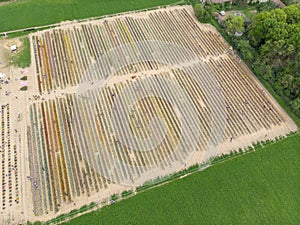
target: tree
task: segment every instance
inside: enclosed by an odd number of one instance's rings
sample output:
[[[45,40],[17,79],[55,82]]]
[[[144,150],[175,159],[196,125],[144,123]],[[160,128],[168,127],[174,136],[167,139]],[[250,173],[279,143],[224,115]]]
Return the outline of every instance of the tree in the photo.
[[[250,42],[251,45],[255,47],[259,47],[263,42],[265,38],[265,32],[264,22],[270,15],[270,13],[268,12],[263,12],[256,15],[250,27],[250,31],[248,33],[248,38]]]
[[[196,4],[194,7],[195,14],[198,19],[200,19],[204,17],[206,13],[204,6],[201,4]]]
[[[274,67],[283,67],[288,63],[288,59],[293,59],[297,52],[300,48],[300,23],[290,24],[287,22],[290,21],[289,16],[290,10],[287,10],[288,14],[282,9],[276,9],[271,11],[258,14],[255,18],[251,26],[248,36],[252,45],[259,48],[261,54],[268,64]],[[293,15],[297,15],[297,13],[293,11]],[[300,5],[298,10],[300,14]],[[292,18],[296,18],[295,16]]]
[[[254,47],[259,56],[253,64],[254,72],[259,75],[264,79],[271,83],[276,92],[286,97],[291,101],[290,105],[298,116],[300,116],[300,36],[300,3],[298,4],[289,6],[282,9],[277,9],[267,12],[258,13],[249,27],[249,31],[247,37],[251,46]],[[246,42],[242,42],[237,44],[240,49],[241,54],[249,57],[248,52],[248,47]]]
[[[281,9],[275,9],[270,12],[270,16],[266,19],[272,21],[272,23],[281,22],[282,22],[286,23],[287,17],[286,13]]]
[[[240,16],[229,15],[225,21],[224,25],[226,30],[229,35],[233,35],[237,32],[244,32],[245,28],[244,27],[244,19],[243,17],[239,15]]]
[[[288,30],[289,25],[287,23],[283,22],[276,22],[272,25],[272,29],[268,29],[268,31],[265,36],[266,40],[274,40],[272,41],[286,40],[288,38],[289,34]]]
[[[260,58],[258,58],[253,64],[253,69],[255,73],[256,74],[260,76],[265,80],[269,81],[274,82],[274,77],[272,73],[272,68],[268,65]]]
[[[299,23],[293,24],[289,24],[288,27],[288,34],[287,43],[294,46],[295,50],[298,51],[300,50],[300,21]]]
[[[239,39],[235,42],[236,44],[237,50],[238,50],[244,60],[251,63],[252,62],[253,62],[255,55],[255,51],[253,47],[250,44],[248,40]]]
[[[297,4],[288,6],[283,9],[287,16],[287,23],[291,24],[294,23],[294,24],[300,22],[300,3]]]
[[[278,81],[276,83],[276,88],[280,93],[281,95],[284,94],[290,98],[292,98],[294,93],[293,94],[294,88],[295,80],[294,76],[290,74],[286,71],[283,72],[278,74]]]
[[[291,102],[291,106],[294,111],[294,113],[295,111],[297,115],[300,116],[300,97],[298,97],[298,98]]]
[[[290,54],[294,54],[294,47],[291,45],[286,44],[286,40],[277,40],[279,41],[268,40],[260,49],[261,56],[263,57],[268,65],[270,65],[275,68],[281,67],[285,66],[288,61],[287,59],[292,55]]]

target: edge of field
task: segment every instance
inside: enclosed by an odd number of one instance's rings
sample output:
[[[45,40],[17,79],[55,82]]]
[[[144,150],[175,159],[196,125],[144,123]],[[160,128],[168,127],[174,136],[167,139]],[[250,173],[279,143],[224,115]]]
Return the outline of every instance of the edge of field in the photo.
[[[61,19],[58,19],[51,23],[49,18],[48,22],[42,22],[41,24],[37,25],[30,25],[30,24],[22,26],[22,27],[3,30],[0,28],[1,35],[5,33],[11,37],[14,37],[26,35],[33,32],[46,29],[55,27],[66,24],[71,24],[75,22],[83,22],[105,18],[114,16],[127,14],[135,12],[140,12],[150,10],[154,10],[159,8],[177,5],[189,4],[189,0],[174,0],[170,3],[166,4],[159,4],[151,6],[149,3],[149,7],[141,7],[136,9],[132,8],[124,9],[110,13],[100,13],[99,15],[95,16],[86,14],[88,15],[86,17],[78,18],[74,18],[77,16],[73,16],[73,18],[68,18],[67,16]],[[13,2],[9,4],[14,4],[14,2]],[[23,3],[21,4],[25,4],[27,3]],[[0,7],[1,9],[1,4]]]
[[[251,153],[255,154],[260,154],[265,151],[272,151],[274,146],[281,145],[285,142],[291,142],[292,139],[300,139],[299,133],[294,133],[285,138],[272,142],[268,142],[267,144],[256,147],[249,151],[241,153],[239,152],[229,155],[226,157],[217,161],[213,162],[210,168],[220,164],[227,163],[238,158],[242,158],[242,156],[250,155]],[[110,207],[110,205],[97,206],[99,205],[93,202],[91,205],[77,211],[75,214],[71,212],[70,214],[61,215],[43,224],[50,224],[63,223],[67,222],[67,224],[76,224],[75,220],[84,215],[87,217],[89,215],[93,217],[94,214],[101,213],[102,210],[108,210]],[[191,171],[185,174],[181,174],[165,181],[161,183],[154,185],[150,187],[145,190],[140,191],[139,193],[143,193],[149,190],[155,189],[160,186],[172,183],[175,183],[172,181],[177,181],[193,174],[201,175],[205,174],[208,167],[201,168],[196,168],[196,170]],[[113,203],[125,200],[134,196],[135,195],[130,196],[121,198]]]

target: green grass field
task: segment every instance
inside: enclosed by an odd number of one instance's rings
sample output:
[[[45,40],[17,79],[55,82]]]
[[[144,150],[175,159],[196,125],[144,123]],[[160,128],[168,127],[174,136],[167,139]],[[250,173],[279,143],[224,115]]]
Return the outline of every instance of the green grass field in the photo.
[[[30,45],[30,42],[28,37],[25,37],[20,39],[21,43],[22,41],[22,46],[14,53],[9,57],[9,60],[12,61],[12,65],[13,65],[16,67],[22,68],[29,67],[31,63]]]
[[[108,14],[113,14],[122,12],[147,8],[162,5],[166,5],[178,2],[178,0],[62,0],[23,0],[20,1],[0,6],[0,32],[31,27],[35,26],[46,25],[68,20],[79,19],[90,17],[100,16]]]
[[[283,140],[277,143],[253,152],[230,159],[209,168],[204,171],[193,174],[187,177],[144,192],[110,206],[104,208],[99,211],[84,215],[64,224],[70,225],[85,224],[93,225],[100,224],[300,224],[300,218],[300,150],[300,136],[296,135]]]

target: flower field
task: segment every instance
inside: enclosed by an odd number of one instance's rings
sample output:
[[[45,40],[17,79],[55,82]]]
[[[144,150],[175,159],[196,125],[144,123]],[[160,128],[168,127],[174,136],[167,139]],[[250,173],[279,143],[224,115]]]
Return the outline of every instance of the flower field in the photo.
[[[34,207],[34,215],[39,216],[67,210],[63,208],[68,205],[68,211],[73,207],[73,203],[84,199],[88,202],[96,195],[99,201],[109,197],[111,188],[125,180],[147,179],[144,166],[157,166],[163,171],[168,171],[168,165],[177,160],[186,163],[182,155],[171,155],[175,147],[181,140],[181,119],[171,103],[156,96],[162,90],[172,96],[178,96],[176,102],[180,102],[181,97],[177,90],[161,82],[162,78],[171,80],[187,94],[195,107],[200,127],[189,127],[192,132],[201,131],[197,141],[197,152],[187,165],[201,162],[201,158],[211,139],[215,140],[216,133],[210,128],[212,111],[209,101],[218,102],[218,95],[222,93],[225,100],[225,107],[217,107],[215,120],[219,123],[223,114],[226,124],[221,146],[221,153],[235,149],[244,148],[257,142],[283,135],[296,130],[296,126],[285,113],[254,78],[250,71],[217,32],[212,27],[200,24],[196,20],[188,7],[172,7],[164,9],[120,16],[48,30],[31,35],[31,41],[35,59],[36,85],[36,93],[45,97],[36,101],[30,105],[30,124],[27,128],[28,148],[29,155],[32,198]],[[138,51],[138,42],[156,40],[176,44],[192,51],[199,57],[201,63],[187,67],[186,71],[154,61],[143,61],[120,68],[114,75],[115,79],[107,83],[100,91],[87,93],[86,98],[93,99],[93,105],[76,95],[76,88],[84,78],[84,74],[97,59],[111,50],[127,44],[136,45],[128,54],[134,55]],[[114,103],[124,87],[132,85],[132,93],[120,96],[125,104],[146,90],[152,94],[140,101],[132,107],[127,121],[121,121],[118,125],[122,131],[128,125],[134,135],[141,140],[152,134],[149,128],[152,118],[159,117],[165,121],[167,132],[161,127],[155,127],[155,133],[164,135],[164,140],[151,151],[134,151],[126,146],[117,138],[110,120],[114,109]],[[98,172],[111,167],[111,160],[107,153],[130,166],[111,173],[105,172],[106,176]],[[214,76],[218,84],[211,99],[206,94],[211,91],[205,77]],[[176,59],[179,63],[190,57],[184,52],[178,52]],[[106,153],[101,157],[95,157],[96,151],[100,145],[104,147]],[[190,78],[188,74],[202,79],[200,83],[207,84],[202,86]],[[108,61],[101,61],[104,68],[110,68],[114,62]],[[189,137],[183,142],[186,147],[192,142],[193,137]],[[170,52],[165,52],[164,56],[167,61],[172,61]],[[120,193],[129,188],[121,185],[117,189]],[[121,139],[128,139],[128,133],[121,132]],[[148,145],[140,145],[140,149],[147,149]],[[143,82],[145,77],[149,78],[147,83]],[[119,58],[126,61],[126,56]]]

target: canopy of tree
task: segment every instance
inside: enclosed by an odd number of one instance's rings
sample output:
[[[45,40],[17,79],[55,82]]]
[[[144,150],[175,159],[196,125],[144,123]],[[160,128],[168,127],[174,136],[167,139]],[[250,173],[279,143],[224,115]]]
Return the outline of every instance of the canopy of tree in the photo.
[[[230,35],[234,35],[237,32],[244,32],[244,19],[241,15],[235,16],[231,14],[226,18],[224,25],[225,25],[226,32]]]
[[[285,101],[289,103],[296,115],[300,118],[300,3],[287,6],[281,9],[271,1],[263,3],[257,3],[255,7],[258,12],[252,21],[246,20],[241,16],[229,15],[223,23],[226,33],[220,26],[219,30],[225,37],[238,51],[241,56],[252,68],[256,74],[268,82],[273,88]],[[220,4],[213,5],[207,4],[204,6],[195,0],[191,0],[194,6],[196,16],[203,22],[209,22],[216,26],[211,16],[215,7],[220,11]],[[245,32],[241,37],[234,37],[235,32]],[[228,10],[232,9],[232,5],[228,5]],[[244,7],[249,7],[247,3]]]
[[[300,3],[298,4],[291,5],[281,9],[275,9],[271,11],[258,13],[251,25],[247,36],[249,41],[245,40],[237,42],[237,45],[245,59],[253,62],[254,71],[262,75],[263,78],[270,82],[279,94],[288,98],[291,100],[291,105],[295,112],[300,116]],[[253,57],[253,49],[257,50],[258,57]]]
[[[195,5],[194,8],[195,14],[198,19],[200,19],[204,17],[206,12],[205,8],[204,7],[201,3],[199,3]]]

